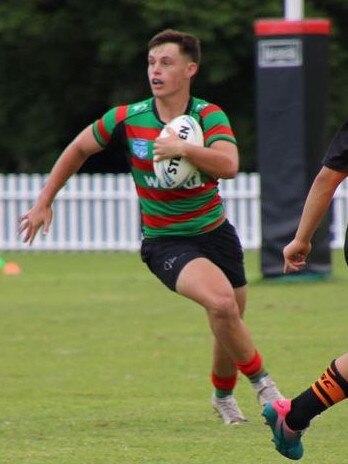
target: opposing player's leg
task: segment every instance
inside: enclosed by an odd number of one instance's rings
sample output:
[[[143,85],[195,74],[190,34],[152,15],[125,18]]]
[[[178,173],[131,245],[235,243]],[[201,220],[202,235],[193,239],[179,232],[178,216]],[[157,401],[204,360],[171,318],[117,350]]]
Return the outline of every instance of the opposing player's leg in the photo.
[[[280,398],[282,397],[275,385],[264,370],[262,359],[254,345],[248,328],[241,317],[235,290],[223,272],[208,259],[200,257],[189,261],[181,270],[176,283],[176,292],[195,301],[205,308],[212,331],[218,343],[218,350],[223,349],[228,357],[241,372],[248,377],[257,392],[260,403],[264,404],[264,394],[266,389],[272,399]]]
[[[303,431],[290,429],[286,422],[286,418],[291,409],[291,400],[283,399],[281,400],[277,400],[266,404],[262,413],[266,420],[267,425],[269,425],[273,434],[273,441],[277,450],[282,455],[292,460],[299,460],[303,455],[303,446],[301,440],[301,438]]]
[[[295,430],[301,430],[308,427],[312,419],[337,403],[347,398],[348,394],[348,352],[336,360],[333,360],[323,374],[305,391],[291,401],[291,409],[286,420],[289,427]]]
[[[348,352],[342,355],[335,360],[335,365],[340,375],[344,380],[346,382],[348,382]]]
[[[307,389],[295,398],[291,400],[281,400],[268,403],[263,410],[263,415],[271,429],[273,434],[273,440],[278,451],[283,455],[291,459],[300,459],[303,454],[303,447],[301,441],[301,437],[305,429],[309,426],[312,419],[334,405],[348,397],[348,353],[346,353],[333,361],[320,378]]]

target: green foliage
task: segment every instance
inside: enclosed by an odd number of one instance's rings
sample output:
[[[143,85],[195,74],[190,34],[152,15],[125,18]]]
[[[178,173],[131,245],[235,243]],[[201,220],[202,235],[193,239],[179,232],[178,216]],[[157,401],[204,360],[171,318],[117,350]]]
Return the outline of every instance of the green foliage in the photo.
[[[203,51],[202,69],[193,89],[197,95],[220,104],[230,116],[239,141],[243,170],[255,170],[254,59],[254,39],[253,24],[256,19],[267,17],[282,18],[282,4],[281,0],[234,0],[230,1],[208,0],[192,0],[189,6],[182,0],[102,0],[28,0],[22,2],[3,0],[0,4],[0,44],[1,56],[0,79],[0,172],[47,172],[62,149],[80,130],[111,106],[147,97],[149,91],[146,74],[146,44],[153,34],[166,27],[184,30],[197,34],[201,39]],[[335,27],[330,42],[330,64],[332,69],[330,127],[336,127],[346,113],[348,99],[345,80],[348,66],[346,17],[347,9],[345,0],[326,1],[312,0],[306,6],[308,16],[330,17]]]
[[[255,396],[247,381],[241,377],[236,390],[239,403],[250,421],[244,426],[224,426],[212,412],[210,404],[211,385],[209,381],[212,340],[205,314],[196,304],[169,291],[148,271],[136,253],[19,253],[5,255],[6,260],[14,260],[22,266],[23,274],[16,276],[0,275],[0,310],[1,432],[1,464],[178,464],[283,463],[287,462],[273,448],[270,432],[263,423]],[[311,283],[265,283],[261,281],[255,252],[246,253],[247,274],[250,282],[246,319],[269,370],[285,395],[296,395],[318,378],[333,358],[347,350],[347,269],[341,251],[334,253],[334,273],[332,281]],[[315,421],[304,437],[306,463],[318,463],[327,455],[329,463],[345,463],[347,433],[346,404],[339,404]]]

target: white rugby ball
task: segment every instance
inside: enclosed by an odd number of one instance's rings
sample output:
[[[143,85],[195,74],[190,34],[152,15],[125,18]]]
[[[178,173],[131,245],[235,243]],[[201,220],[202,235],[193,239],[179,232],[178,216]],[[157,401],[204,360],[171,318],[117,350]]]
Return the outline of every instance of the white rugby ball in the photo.
[[[153,163],[154,167],[154,171],[159,181],[162,188],[173,189],[183,185],[195,174],[196,170],[195,166],[190,163],[186,158],[181,157],[179,153],[176,157],[159,161]],[[189,143],[200,146],[204,146],[204,138],[202,129],[198,122],[192,117],[188,115],[182,115],[175,118],[165,125],[160,134],[159,137],[167,137],[170,135],[166,128],[172,128],[178,136]]]

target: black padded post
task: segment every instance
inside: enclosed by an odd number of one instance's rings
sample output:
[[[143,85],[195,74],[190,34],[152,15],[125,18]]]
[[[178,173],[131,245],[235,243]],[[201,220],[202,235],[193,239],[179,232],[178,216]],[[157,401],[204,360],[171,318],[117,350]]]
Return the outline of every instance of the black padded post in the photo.
[[[273,20],[260,20],[255,22],[256,47],[257,123],[257,153],[261,184],[262,249],[261,254],[261,269],[264,277],[276,277],[282,275],[283,265],[282,248],[293,238],[298,225],[304,202],[311,184],[320,167],[325,152],[328,103],[328,39],[331,23],[327,20],[314,19],[299,21]],[[328,274],[331,270],[331,257],[329,241],[329,226],[327,218],[321,225],[312,242],[313,247],[306,273]]]

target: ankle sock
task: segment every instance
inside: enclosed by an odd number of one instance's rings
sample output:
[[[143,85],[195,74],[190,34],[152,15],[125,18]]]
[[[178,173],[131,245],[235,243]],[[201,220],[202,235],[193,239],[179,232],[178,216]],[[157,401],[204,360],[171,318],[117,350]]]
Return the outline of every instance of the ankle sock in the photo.
[[[219,398],[223,398],[232,394],[237,381],[237,375],[234,375],[230,377],[221,377],[217,376],[213,371],[211,374],[211,379],[213,384],[215,388],[215,395]]]

